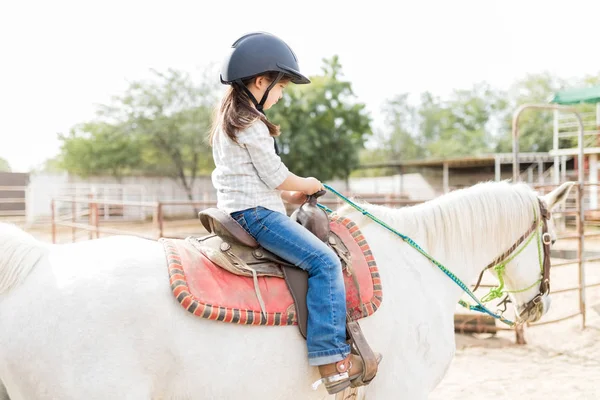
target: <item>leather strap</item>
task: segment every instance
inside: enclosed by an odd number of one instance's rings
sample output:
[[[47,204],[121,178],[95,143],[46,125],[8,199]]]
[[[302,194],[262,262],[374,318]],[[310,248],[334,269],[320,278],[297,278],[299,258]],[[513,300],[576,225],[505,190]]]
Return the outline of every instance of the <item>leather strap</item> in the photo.
[[[550,257],[550,252],[551,238],[548,230],[547,221],[551,218],[551,214],[542,200],[539,199],[540,212],[542,219],[542,241],[543,251],[542,276],[539,288],[539,292],[533,299],[529,301],[520,313],[525,316],[540,303],[545,295],[550,292],[550,270],[551,266]]]
[[[308,288],[308,273],[305,271],[295,266],[292,267],[284,265],[280,265],[287,285],[294,301],[297,315],[297,321],[300,332],[305,339],[307,338],[307,329],[308,311],[306,299]]]
[[[503,253],[497,257],[484,268],[481,272],[479,276],[476,284],[473,291],[477,290],[482,280],[484,272],[489,269],[495,266],[505,259],[510,256],[510,254],[516,250],[538,226],[538,222],[539,221],[535,220],[527,231],[509,248]]]
[[[352,385],[355,387],[366,385],[374,378],[378,370],[378,364],[374,353],[367,342],[357,321],[353,321],[347,320],[347,331],[353,344],[353,350],[355,350],[361,358],[363,362],[363,374],[354,380]]]
[[[547,208],[543,201],[540,200],[540,208],[541,214],[543,218],[542,241],[544,255],[543,266],[543,270],[542,281],[540,284],[540,293],[545,294],[549,293],[550,289],[550,271],[551,267],[550,258],[551,249],[550,248],[551,242],[551,238],[548,232],[547,222],[551,218],[551,214]]]

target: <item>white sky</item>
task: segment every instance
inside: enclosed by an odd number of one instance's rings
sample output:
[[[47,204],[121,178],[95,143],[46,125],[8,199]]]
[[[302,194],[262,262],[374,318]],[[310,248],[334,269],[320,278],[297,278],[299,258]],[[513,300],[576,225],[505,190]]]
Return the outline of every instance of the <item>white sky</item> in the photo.
[[[263,0],[181,1],[177,0],[147,1],[108,0],[98,1],[16,1],[4,0],[0,5],[0,157],[7,159],[14,171],[26,171],[58,153],[57,132],[66,132],[77,123],[93,118],[95,107],[126,88],[127,82],[148,76],[148,68],[163,70],[170,67],[194,72],[211,63],[220,63],[229,46],[242,34],[257,30],[275,33],[290,44],[299,58],[302,71],[308,75],[320,72],[321,58],[339,54],[345,77],[353,83],[355,92],[375,115],[386,99],[403,92],[418,94],[426,89],[442,96],[455,88],[465,88],[484,80],[501,89],[529,73],[548,71],[563,78],[581,77],[600,72],[600,0],[505,0],[501,1],[469,0],[353,1],[313,0],[279,1]]]

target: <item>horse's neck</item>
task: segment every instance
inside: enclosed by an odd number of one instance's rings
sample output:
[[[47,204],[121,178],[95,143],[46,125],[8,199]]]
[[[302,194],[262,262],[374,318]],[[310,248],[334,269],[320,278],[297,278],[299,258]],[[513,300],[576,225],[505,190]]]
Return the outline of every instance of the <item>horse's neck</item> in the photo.
[[[452,228],[450,221],[446,220],[437,207],[429,207],[425,205],[409,209],[400,209],[398,219],[406,221],[404,234],[412,239],[431,256],[467,284],[471,283],[479,274],[484,266],[490,262],[494,254],[500,254],[497,242],[491,238],[494,233],[480,231],[478,226],[467,226],[463,225]],[[448,283],[454,288],[458,287],[448,278]]]
[[[420,247],[454,274],[467,285],[473,284],[479,274],[492,260],[504,252],[526,228],[532,217],[523,205],[531,201],[526,192],[512,189],[505,190],[507,186],[502,184],[486,184],[494,187],[474,189],[467,193],[458,193],[443,199],[432,201],[418,206],[399,209],[390,209],[385,207],[367,206],[370,212],[416,242]],[[444,296],[453,303],[462,295],[462,291],[452,280],[441,274],[436,274],[434,279],[440,279],[445,290]],[[358,218],[361,224],[375,224],[359,214],[354,214],[350,218]],[[368,228],[374,241],[379,230],[384,228]],[[430,262],[418,266],[436,268]],[[390,242],[387,249],[400,248]],[[415,252],[415,257],[425,257]]]

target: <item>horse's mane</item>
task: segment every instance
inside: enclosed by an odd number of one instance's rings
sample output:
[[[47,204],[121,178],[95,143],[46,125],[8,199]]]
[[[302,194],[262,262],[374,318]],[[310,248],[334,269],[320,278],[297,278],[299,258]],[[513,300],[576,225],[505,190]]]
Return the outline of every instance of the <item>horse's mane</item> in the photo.
[[[534,213],[537,208],[536,193],[526,184],[513,184],[506,182],[485,182],[467,188],[454,191],[433,200],[412,207],[394,208],[359,202],[358,204],[377,217],[402,233],[416,235],[426,238],[426,243],[419,243],[429,248],[442,248],[446,251],[459,251],[461,247],[465,247],[465,238],[470,237],[473,241],[468,247],[482,249],[489,248],[489,243],[494,243],[496,247],[509,247],[530,225],[534,219]],[[352,206],[346,205],[335,212],[341,215],[348,216],[362,227],[371,222],[369,218],[356,213]],[[477,232],[487,232],[488,236],[473,234],[473,230]],[[514,233],[513,237],[506,233]]]
[[[46,253],[47,250],[45,246],[30,235],[12,224],[0,223],[0,295],[5,293],[25,279],[36,264]]]

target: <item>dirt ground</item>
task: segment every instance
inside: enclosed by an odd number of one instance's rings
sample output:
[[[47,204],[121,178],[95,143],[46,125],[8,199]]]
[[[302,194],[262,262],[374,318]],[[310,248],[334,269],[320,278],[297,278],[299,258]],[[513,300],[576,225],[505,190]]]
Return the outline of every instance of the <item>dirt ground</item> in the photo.
[[[431,395],[430,400],[459,399],[463,400],[506,399],[546,400],[553,399],[600,399],[600,327],[600,287],[587,290],[587,315],[586,328],[582,330],[582,317],[578,316],[565,321],[547,325],[526,328],[527,345],[522,346],[516,345],[514,332],[504,331],[494,336],[489,334],[469,335],[456,334],[457,352],[447,376]],[[541,321],[560,318],[579,311],[578,292],[554,294],[551,310]],[[577,265],[552,268],[552,290],[577,286]],[[204,233],[197,220],[173,221],[165,223],[165,236],[184,236]],[[111,223],[109,227],[156,236],[158,232],[148,223]],[[588,263],[586,267],[586,280],[587,284],[600,282],[600,263]],[[49,226],[38,226],[27,229],[40,240],[51,241],[51,232]],[[60,228],[58,232],[58,243],[71,242],[71,228]],[[576,249],[575,240],[561,240],[555,246],[561,249]],[[600,251],[600,239],[586,241],[586,249]],[[76,240],[87,240],[89,234],[82,231],[76,234]]]
[[[578,399],[585,400],[600,399],[600,287],[587,289],[586,328],[582,329],[582,316],[551,324],[525,328],[527,345],[516,345],[514,331],[500,332],[496,337],[489,334],[471,335],[456,335],[457,352],[447,376],[430,396],[431,400],[459,399],[464,400],[494,399],[498,400],[519,399],[535,400],[564,399]],[[578,312],[579,307],[578,292],[553,294],[551,309],[540,322],[556,319]],[[577,265],[553,268],[551,277],[552,289],[557,290],[577,286]],[[586,263],[586,284],[600,283],[600,263]],[[563,240],[556,243],[556,248],[576,249],[576,242]],[[585,244],[588,250],[600,250],[600,243],[596,240],[590,240]],[[564,260],[552,259],[557,262]]]

